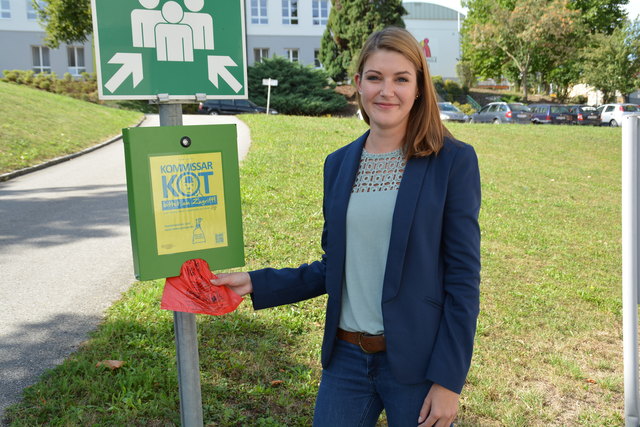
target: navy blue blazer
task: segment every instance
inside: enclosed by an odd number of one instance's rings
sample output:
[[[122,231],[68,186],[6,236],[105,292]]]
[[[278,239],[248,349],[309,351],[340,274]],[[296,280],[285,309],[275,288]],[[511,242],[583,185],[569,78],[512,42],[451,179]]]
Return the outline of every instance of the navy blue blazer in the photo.
[[[429,380],[460,394],[470,365],[479,306],[480,258],[480,235],[478,216],[481,201],[480,180],[477,158],[473,146],[445,137],[444,146],[437,155],[411,158],[407,163],[399,189],[394,212],[381,301],[388,360],[393,374],[400,383],[416,383]],[[325,221],[321,241],[324,252],[321,260],[295,268],[275,269],[269,268],[250,272],[253,286],[253,308],[260,309],[299,301],[328,293],[322,353],[322,367],[329,366],[340,317],[346,241],[346,212],[367,134],[329,155],[325,161],[323,213]]]

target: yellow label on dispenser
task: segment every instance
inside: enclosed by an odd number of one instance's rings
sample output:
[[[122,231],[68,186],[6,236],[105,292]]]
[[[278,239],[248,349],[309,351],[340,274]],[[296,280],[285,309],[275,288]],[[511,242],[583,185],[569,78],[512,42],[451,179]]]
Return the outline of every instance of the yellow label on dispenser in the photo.
[[[227,226],[225,212],[222,160],[220,152],[199,154],[156,156],[149,157],[158,255],[172,254],[227,246]]]

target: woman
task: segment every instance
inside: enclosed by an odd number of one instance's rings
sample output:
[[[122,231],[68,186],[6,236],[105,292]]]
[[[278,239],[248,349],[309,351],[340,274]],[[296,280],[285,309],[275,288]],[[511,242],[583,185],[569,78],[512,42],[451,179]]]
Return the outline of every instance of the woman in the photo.
[[[477,219],[480,205],[480,181],[476,155],[472,147],[453,139],[440,121],[435,92],[420,45],[405,29],[388,28],[371,35],[363,47],[355,77],[359,107],[371,129],[355,141],[329,155],[325,161],[323,209],[325,220],[322,237],[323,259],[294,269],[266,269],[243,273],[221,274],[215,285],[228,285],[240,295],[251,293],[255,310],[290,303],[328,293],[322,355],[323,371],[314,413],[314,426],[374,426],[383,408],[390,426],[450,426],[457,413],[458,401],[470,364],[479,305],[480,235]]]

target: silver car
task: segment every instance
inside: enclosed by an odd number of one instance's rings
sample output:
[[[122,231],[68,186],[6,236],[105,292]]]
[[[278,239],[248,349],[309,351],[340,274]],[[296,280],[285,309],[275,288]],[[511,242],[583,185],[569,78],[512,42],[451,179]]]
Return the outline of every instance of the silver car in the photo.
[[[449,102],[438,102],[438,106],[440,111],[440,119],[443,121],[447,121],[460,122],[465,123],[469,121],[469,116],[465,114],[460,110],[456,106]]]
[[[532,114],[530,109],[526,105],[519,103],[494,102],[484,106],[481,110],[473,114],[470,119],[472,123],[491,123],[495,124],[512,123],[529,124],[531,121]]]
[[[612,104],[606,104],[599,106],[597,110],[600,115],[600,124],[613,127],[621,126],[623,117],[631,115],[640,115],[640,107],[634,104],[620,103],[616,103]]]

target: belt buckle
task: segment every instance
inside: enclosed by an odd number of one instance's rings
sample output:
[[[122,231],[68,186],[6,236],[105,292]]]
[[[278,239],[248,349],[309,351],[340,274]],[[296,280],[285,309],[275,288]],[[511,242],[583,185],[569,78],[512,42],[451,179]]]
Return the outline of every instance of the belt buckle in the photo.
[[[367,354],[373,354],[374,352],[366,350],[363,346],[362,343],[362,337],[365,335],[362,332],[358,334],[358,344],[362,351]]]

